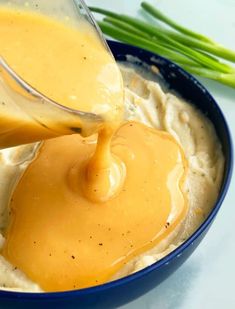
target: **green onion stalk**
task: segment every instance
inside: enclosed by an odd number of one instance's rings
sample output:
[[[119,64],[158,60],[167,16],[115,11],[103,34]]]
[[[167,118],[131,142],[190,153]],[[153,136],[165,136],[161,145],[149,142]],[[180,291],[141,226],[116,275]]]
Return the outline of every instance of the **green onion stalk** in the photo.
[[[103,20],[98,22],[101,29],[105,34],[117,40],[140,47],[165,57],[175,62],[191,73],[208,78],[212,79],[224,84],[235,88],[235,68],[227,63],[222,63],[218,57],[232,61],[235,61],[235,52],[227,49],[204,36],[183,27],[171,20],[154,7],[143,1],[141,5],[144,10],[155,18],[177,30],[178,32],[169,30],[159,26],[150,24],[137,18],[122,14],[120,14],[99,8],[93,7],[89,8],[94,12],[99,13],[105,16]]]

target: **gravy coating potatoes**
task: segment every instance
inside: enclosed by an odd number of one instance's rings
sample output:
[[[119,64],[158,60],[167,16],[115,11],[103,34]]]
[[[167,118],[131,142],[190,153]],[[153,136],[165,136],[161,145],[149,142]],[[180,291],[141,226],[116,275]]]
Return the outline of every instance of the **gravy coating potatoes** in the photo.
[[[113,274],[107,281],[125,276],[149,265],[160,259],[173,250],[193,233],[206,217],[213,206],[219,193],[224,167],[224,160],[221,147],[212,124],[197,110],[191,105],[169,93],[164,93],[157,83],[143,78],[131,69],[122,69],[125,86],[125,109],[126,119],[134,121],[138,128],[138,123],[144,124],[149,127],[167,132],[181,145],[188,162],[188,170],[183,190],[187,193],[188,203],[187,215],[152,248],[145,247],[145,251],[131,257],[129,261]],[[64,137],[49,141],[36,151],[34,146],[30,145],[2,151],[1,156],[1,183],[3,184],[0,197],[6,201],[1,204],[1,218],[0,225],[2,234],[1,244],[4,244],[7,227],[9,226],[9,210],[6,195],[15,186],[12,178],[16,182],[23,175],[22,181],[37,166],[29,164],[33,157],[33,153],[38,152],[35,163],[50,151],[50,147],[59,146],[60,139],[66,139],[66,145],[80,137],[72,136]],[[10,289],[22,291],[43,291],[43,288],[0,255],[0,284],[3,289]],[[124,247],[126,242],[131,250],[131,243],[128,242],[129,238],[127,228],[120,234],[115,233],[116,223],[124,220],[114,214],[110,210],[110,214],[114,217],[113,226],[105,226],[104,222],[99,221],[90,222],[94,227],[93,232],[99,233],[95,239],[89,239],[91,235],[91,230],[85,231],[84,238],[87,234],[87,244],[91,246],[86,248],[87,252],[97,246],[99,256],[105,249],[105,243],[102,237],[109,237],[108,228],[112,229],[110,237],[122,239]],[[32,241],[30,247],[32,251],[33,243],[31,231],[24,230],[25,236],[18,240],[18,246],[25,247],[25,241]],[[72,252],[67,252],[67,259],[76,264],[79,257]],[[63,238],[65,227],[56,227],[62,231],[59,237]],[[59,160],[58,149],[55,149],[56,153],[53,160]],[[130,161],[133,154],[127,151],[126,156]],[[144,177],[143,169],[139,165],[140,176]],[[123,205],[122,213],[128,212],[128,208]],[[118,144],[116,140],[113,147],[118,151]],[[42,227],[44,239],[46,235],[44,227],[40,226],[39,231]],[[87,146],[93,143],[89,138],[86,142]],[[90,264],[84,262],[86,271]],[[62,216],[70,216],[68,210]],[[81,247],[78,238],[77,243],[77,248]],[[121,131],[117,138],[122,140]],[[92,256],[88,255],[88,261],[91,262]],[[58,246],[64,239],[58,239]],[[109,250],[114,250],[114,240],[112,246]],[[62,151],[70,152],[68,148]],[[58,172],[54,171],[56,179]],[[149,226],[144,229],[149,232]],[[165,226],[166,231],[171,226]],[[28,165],[29,169],[23,174]],[[59,219],[65,222],[63,217]],[[27,212],[26,206],[23,211]],[[51,212],[49,208],[45,211]],[[57,193],[61,198],[61,193]],[[134,218],[129,218],[130,222]],[[153,211],[156,209],[154,205]],[[74,219],[70,217],[70,221]]]
[[[98,134],[87,138],[76,135],[58,137],[47,141],[39,145],[35,144],[1,151],[0,230],[0,288],[9,289],[23,291],[62,291],[94,286],[127,275],[151,264],[172,250],[193,233],[205,218],[213,206],[219,192],[223,173],[224,160],[221,147],[212,124],[195,108],[171,94],[163,92],[157,83],[143,78],[132,69],[122,69],[125,97],[122,102],[122,85],[120,76],[110,75],[110,71],[120,74],[114,62],[104,54],[100,57],[101,62],[92,61],[92,71],[83,70],[84,80],[89,81],[91,71],[93,78],[97,77],[96,68],[102,71],[102,86],[85,90],[84,110],[91,111],[94,102],[101,95],[104,101],[109,98],[104,126]],[[63,72],[59,89],[57,80],[48,82],[39,74],[33,73],[22,64],[25,60],[15,58],[15,52],[6,50],[5,54],[22,72],[22,76],[39,90],[48,96],[55,95],[54,99],[66,106],[70,106],[67,99],[70,92],[74,91],[72,101],[76,94],[76,86],[70,89],[71,83],[76,80],[76,71]],[[40,24],[48,35],[43,36],[45,46],[37,46],[37,52],[49,63],[53,62],[55,68],[59,67],[60,57],[54,57],[53,52],[45,53],[44,48],[48,46],[56,51],[55,33],[59,29],[59,38],[71,36],[71,42],[78,40],[73,29],[56,22],[49,22],[44,18],[23,14],[16,18],[21,26],[32,24],[32,30],[40,36]],[[27,38],[24,47],[30,55],[30,61],[34,63],[35,52],[30,52],[31,38]],[[70,53],[70,63],[76,62],[76,53]],[[94,48],[100,43],[85,38],[85,43],[92,42]],[[63,58],[66,52],[62,49],[57,53]],[[80,109],[79,102],[71,106]],[[125,122],[121,121],[124,108]],[[112,64],[107,71],[107,61]],[[24,54],[19,42],[18,49]],[[14,31],[7,36],[15,36]],[[98,110],[103,108],[103,101]]]

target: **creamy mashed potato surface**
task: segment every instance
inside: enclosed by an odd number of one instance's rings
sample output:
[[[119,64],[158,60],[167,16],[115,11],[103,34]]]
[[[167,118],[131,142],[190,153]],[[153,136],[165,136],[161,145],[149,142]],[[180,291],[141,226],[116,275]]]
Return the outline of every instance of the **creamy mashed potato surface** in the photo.
[[[148,126],[169,132],[181,145],[184,151],[189,164],[189,170],[185,186],[189,201],[189,211],[186,220],[172,233],[158,245],[149,251],[137,257],[128,263],[122,270],[117,273],[113,279],[119,278],[139,270],[151,264],[160,259],[173,250],[190,236],[200,225],[205,219],[211,210],[218,196],[223,175],[224,163],[224,159],[220,144],[213,126],[209,120],[199,111],[193,106],[181,99],[170,93],[164,92],[159,84],[153,81],[145,79],[135,73],[133,69],[122,69],[125,86],[125,103],[126,113],[125,118],[128,120],[133,120],[141,122]],[[9,220],[9,209],[8,207],[10,195],[20,177],[28,165],[33,159],[39,144],[27,145],[1,151],[0,160],[0,200],[2,201],[0,205],[0,250],[4,242],[4,236]],[[42,289],[35,283],[30,281],[22,272],[11,265],[0,255],[0,289],[34,292],[42,292]]]

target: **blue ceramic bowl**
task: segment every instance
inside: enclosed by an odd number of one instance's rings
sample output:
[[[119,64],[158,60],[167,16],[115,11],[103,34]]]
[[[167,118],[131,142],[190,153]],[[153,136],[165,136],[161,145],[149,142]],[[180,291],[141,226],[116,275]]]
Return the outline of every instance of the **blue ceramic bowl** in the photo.
[[[229,186],[232,172],[232,142],[228,127],[223,115],[219,107],[215,101],[205,88],[194,78],[179,67],[171,62],[150,52],[135,47],[120,43],[110,41],[109,45],[117,61],[127,61],[126,55],[130,55],[138,58],[137,65],[141,65],[141,62],[150,65],[156,65],[164,79],[169,86],[170,90],[175,91],[188,101],[195,105],[211,120],[215,127],[219,138],[222,144],[226,162],[222,186],[219,196],[215,205],[208,217],[193,235],[174,251],[161,260],[146,268],[136,273],[115,281],[98,286],[69,292],[47,293],[40,294],[32,293],[6,292],[0,291],[0,308],[3,309],[15,308],[13,309],[42,308],[74,308],[97,308],[101,309],[110,308],[115,308],[136,298],[147,292],[165,279],[177,269],[190,255],[194,251],[209,229],[222,203]]]

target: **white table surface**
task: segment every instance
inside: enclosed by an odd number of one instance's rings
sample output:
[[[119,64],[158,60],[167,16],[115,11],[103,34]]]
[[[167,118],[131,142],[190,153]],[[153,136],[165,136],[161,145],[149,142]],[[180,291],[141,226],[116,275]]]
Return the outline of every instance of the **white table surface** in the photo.
[[[192,256],[176,272],[160,285],[148,293],[136,300],[119,308],[123,309],[231,309],[235,308],[235,286],[234,282],[235,278],[235,180],[233,176],[229,192],[226,197],[219,214],[205,238]],[[176,20],[190,28],[207,35],[228,47],[235,50],[235,0],[150,0],[151,4],[156,4],[162,11]],[[215,98],[221,107],[229,124],[233,137],[235,137],[235,90],[201,78],[201,81],[207,88]],[[129,14],[137,16],[141,1],[137,0],[104,0],[100,1],[96,0],[87,0],[88,5],[94,5],[114,10],[118,12]]]

